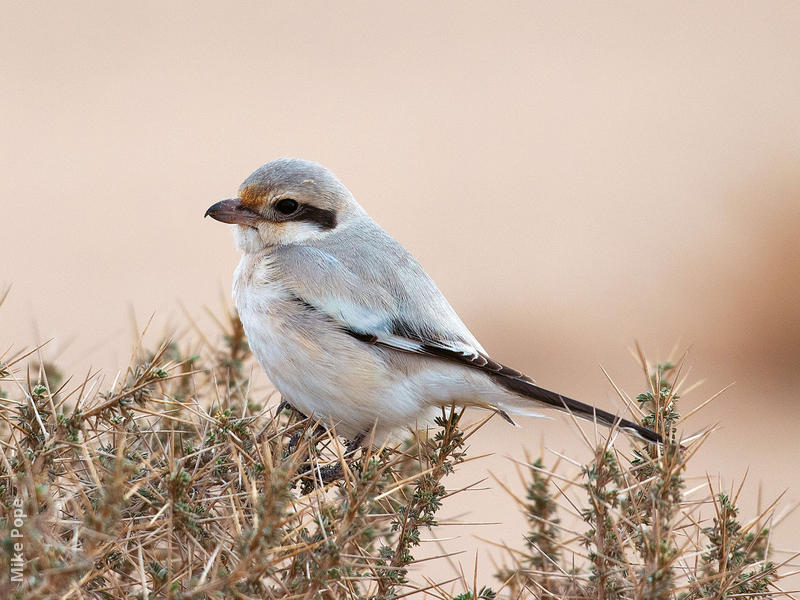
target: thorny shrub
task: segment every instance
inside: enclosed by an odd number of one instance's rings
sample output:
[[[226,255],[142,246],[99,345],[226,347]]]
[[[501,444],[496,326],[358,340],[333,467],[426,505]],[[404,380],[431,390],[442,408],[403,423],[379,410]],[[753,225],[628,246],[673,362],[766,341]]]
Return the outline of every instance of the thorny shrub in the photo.
[[[736,495],[708,488],[705,496],[688,498],[683,479],[687,463],[703,441],[679,442],[675,365],[660,364],[648,375],[649,389],[629,405],[640,421],[669,439],[663,447],[634,442],[632,455],[618,449],[616,431],[592,447],[593,457],[570,479],[545,466],[543,457],[529,463],[527,498],[518,500],[529,524],[524,551],[515,551],[493,586],[477,586],[458,575],[447,582],[417,581],[410,570],[423,531],[436,526],[439,510],[453,494],[443,482],[464,458],[467,440],[487,419],[467,425],[461,410],[445,408],[430,431],[415,433],[398,445],[363,449],[348,457],[333,431],[251,391],[248,378],[252,364],[241,324],[232,313],[218,346],[203,337],[202,347],[167,340],[150,352],[138,346],[125,373],[103,391],[96,373],[79,380],[65,377],[35,351],[0,354],[0,598],[400,598],[412,596],[465,600],[501,598],[655,598],[686,599],[771,596],[778,591],[778,567],[769,556],[769,510],[745,525],[739,519]],[[566,510],[584,521],[583,532],[566,531],[561,523]],[[323,474],[340,468],[337,480],[327,483]],[[712,516],[698,514],[704,502],[713,506]]]

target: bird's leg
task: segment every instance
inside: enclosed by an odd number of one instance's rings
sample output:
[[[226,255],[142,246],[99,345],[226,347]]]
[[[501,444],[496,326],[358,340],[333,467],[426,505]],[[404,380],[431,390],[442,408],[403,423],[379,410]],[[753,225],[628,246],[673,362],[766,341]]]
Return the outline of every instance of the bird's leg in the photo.
[[[301,474],[304,481],[310,484],[309,477],[313,472],[315,480],[323,485],[339,480],[345,475],[341,462],[336,463],[316,470],[311,467]],[[351,440],[347,440],[345,444],[345,451],[342,458],[347,461],[358,451],[366,437],[366,433],[361,433]],[[309,418],[293,407],[286,399],[282,398],[276,410],[276,415],[286,409],[290,410],[299,416],[302,421]],[[294,453],[305,430],[299,430],[291,435],[287,448],[289,455]],[[316,424],[314,431],[314,435],[320,436],[328,430],[320,424]],[[310,456],[307,452],[302,463],[309,461]]]
[[[366,437],[366,433],[361,433],[351,440],[347,440],[345,444],[345,451],[342,456],[342,460],[330,465],[314,470],[310,470],[316,482],[324,486],[335,481],[341,480],[344,476],[343,460],[350,464],[349,460],[361,447]]]
[[[281,413],[282,411],[287,409],[291,410],[295,410],[289,403],[288,401],[287,401],[282,397],[280,402],[276,409],[276,415]]]
[[[348,440],[346,443],[346,451],[345,456],[355,453],[362,445],[366,437],[366,434],[362,432],[362,433],[358,435],[352,440]]]
[[[282,411],[287,410],[287,409],[299,417],[300,422],[309,418],[307,416],[295,408],[285,399],[282,397],[275,413],[277,417]],[[300,439],[304,432],[302,429],[292,434],[289,440],[287,449],[290,454],[294,453],[298,445]],[[325,429],[319,424],[315,430],[315,434],[320,434]]]
[[[296,452],[303,435],[310,429],[306,426],[293,433],[290,437],[287,446],[287,452],[289,456]],[[276,410],[276,415],[287,409],[299,417],[299,424],[310,419],[306,415],[292,406],[286,399],[282,398]],[[304,453],[302,459],[299,464],[309,464],[308,468],[300,473],[301,478],[304,482],[304,490],[310,481],[309,476],[313,470],[313,466],[311,466],[311,450],[309,447]],[[315,423],[312,434],[312,442],[322,437],[328,431],[321,423]],[[337,478],[323,477],[323,482],[328,483]],[[360,442],[364,436],[362,435],[357,438]],[[330,468],[326,466],[323,471]]]

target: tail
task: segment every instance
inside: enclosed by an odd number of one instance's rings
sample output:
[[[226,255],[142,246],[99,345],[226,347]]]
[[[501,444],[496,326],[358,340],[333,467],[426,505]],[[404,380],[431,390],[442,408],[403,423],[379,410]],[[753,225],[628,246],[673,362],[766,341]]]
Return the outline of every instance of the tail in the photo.
[[[609,427],[615,426],[648,442],[660,444],[664,443],[662,437],[657,433],[638,424],[603,410],[540,387],[524,377],[513,377],[497,372],[493,377],[495,381],[510,391],[553,408],[571,413],[578,417],[597,422]]]

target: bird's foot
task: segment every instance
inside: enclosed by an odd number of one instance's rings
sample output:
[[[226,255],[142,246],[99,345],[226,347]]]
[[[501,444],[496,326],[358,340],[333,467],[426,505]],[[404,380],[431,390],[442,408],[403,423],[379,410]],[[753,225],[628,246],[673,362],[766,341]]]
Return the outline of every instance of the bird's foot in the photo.
[[[303,486],[303,490],[306,494],[313,489],[313,482],[318,486],[323,487],[327,485],[338,481],[344,478],[344,468],[340,461],[339,462],[322,467],[315,468],[311,467],[301,475]]]
[[[289,455],[293,454],[298,448],[300,440],[306,433],[307,429],[304,428],[294,433],[290,436],[287,448]],[[320,438],[327,432],[326,428],[318,424],[313,428],[312,436],[316,438]],[[308,453],[305,458],[306,462],[308,459]]]
[[[312,465],[306,470],[300,474],[303,485],[303,492],[308,493],[313,490],[314,486],[322,487],[340,480],[344,478],[344,464],[346,463],[349,467],[352,462],[352,458],[361,447],[365,438],[365,434],[361,434],[352,440],[345,441],[345,450],[340,461],[321,467],[316,468]]]
[[[288,410],[293,412],[297,414],[302,419],[307,419],[306,415],[301,412],[293,407],[288,401],[282,398],[278,406],[277,406],[275,414],[277,415],[284,411],[284,410]]]

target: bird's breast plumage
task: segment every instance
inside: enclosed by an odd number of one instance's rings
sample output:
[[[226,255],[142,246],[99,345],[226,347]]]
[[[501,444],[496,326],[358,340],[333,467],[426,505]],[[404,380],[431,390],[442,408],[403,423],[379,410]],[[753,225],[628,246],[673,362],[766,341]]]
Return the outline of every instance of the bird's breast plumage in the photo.
[[[281,279],[270,254],[256,255],[245,254],[236,270],[233,293],[236,306],[252,351],[272,383],[286,400],[303,413],[321,420],[326,424],[334,423],[341,435],[354,437],[370,429],[377,418],[387,416],[387,407],[381,403],[389,393],[394,393],[396,381],[400,374],[391,370],[379,351],[357,340],[331,323],[329,318],[300,301]]]

